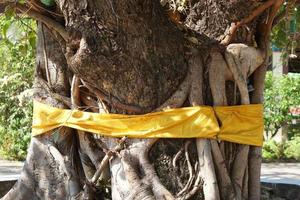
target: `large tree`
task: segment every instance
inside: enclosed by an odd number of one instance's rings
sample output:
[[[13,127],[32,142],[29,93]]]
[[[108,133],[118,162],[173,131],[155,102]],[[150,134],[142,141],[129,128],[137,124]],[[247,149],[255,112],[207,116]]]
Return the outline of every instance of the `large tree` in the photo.
[[[267,63],[270,32],[277,12],[284,0],[207,0],[173,1],[143,0],[66,0],[46,1],[29,0],[25,3],[5,2],[20,13],[27,14],[38,21],[37,63],[35,72],[34,97],[37,101],[60,108],[80,109],[91,112],[133,114],[142,114],[161,110],[169,107],[174,108],[186,106],[207,105],[233,105],[262,103],[263,86]],[[101,137],[69,128],[60,128],[37,137],[32,138],[21,177],[15,185],[2,199],[105,199],[111,184],[111,200],[134,199],[205,199],[209,200],[226,199],[260,199],[260,178],[261,148],[221,141],[205,139],[138,139]],[[254,86],[254,91],[250,92],[249,85]]]

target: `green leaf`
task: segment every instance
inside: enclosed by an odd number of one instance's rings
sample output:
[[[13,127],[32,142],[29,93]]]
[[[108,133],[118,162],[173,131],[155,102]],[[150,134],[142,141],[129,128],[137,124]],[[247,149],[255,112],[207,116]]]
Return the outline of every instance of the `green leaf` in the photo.
[[[7,36],[7,32],[10,26],[10,23],[5,23],[2,27],[2,32],[5,39]]]
[[[5,13],[6,19],[10,19],[15,16],[15,9],[14,9],[10,6],[6,6],[5,9]]]
[[[34,33],[33,34],[29,34],[29,38],[27,39],[29,39],[29,43],[30,45],[33,49],[36,48],[36,37]]]
[[[28,46],[26,45],[20,45],[19,48],[20,53],[25,56],[27,52],[28,48]]]
[[[18,3],[23,4],[25,4],[26,0],[19,0]]]

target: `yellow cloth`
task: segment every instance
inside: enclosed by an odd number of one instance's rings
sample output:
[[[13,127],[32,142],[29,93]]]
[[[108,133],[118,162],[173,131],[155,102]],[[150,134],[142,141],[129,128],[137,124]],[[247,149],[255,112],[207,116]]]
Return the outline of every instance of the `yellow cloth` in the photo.
[[[218,135],[218,139],[222,140],[236,143],[253,145],[258,146],[262,146],[263,142],[263,132],[264,128],[263,117],[263,106],[260,104],[250,104],[252,105],[229,106],[221,106],[215,107],[215,112],[221,124],[220,132]]]
[[[80,130],[112,137],[121,137],[126,136],[132,138],[205,138],[220,139],[233,142],[258,146],[262,146],[262,132],[263,128],[262,113],[262,105],[254,105],[219,107],[215,107],[216,114],[221,119],[222,125],[220,129],[213,107],[205,106],[190,107],[174,109],[142,115],[103,114],[56,108],[34,101],[33,121],[32,132],[33,136],[39,135],[51,130],[64,126]]]

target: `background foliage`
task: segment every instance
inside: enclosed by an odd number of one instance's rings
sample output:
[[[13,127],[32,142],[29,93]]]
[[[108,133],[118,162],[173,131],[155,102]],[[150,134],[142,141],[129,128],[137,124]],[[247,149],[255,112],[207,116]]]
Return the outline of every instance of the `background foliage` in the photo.
[[[291,124],[292,120],[300,117],[291,116],[290,111],[291,106],[300,106],[300,74],[291,74],[287,75],[277,76],[272,75],[272,72],[268,72],[266,78],[265,82],[264,103],[264,109],[265,107],[264,115],[266,136],[265,138],[266,140],[270,139],[277,133],[278,129],[285,125]]]
[[[295,56],[295,51],[298,46],[299,46],[300,32],[299,33],[300,27],[300,6],[295,6],[295,0],[289,0],[291,1],[286,1],[282,7],[281,8],[279,12],[276,26],[273,27],[271,35],[271,40],[273,48],[274,49],[278,50],[279,49],[282,51],[283,55],[283,59],[284,65],[287,61],[288,57],[293,56]]]
[[[277,160],[300,160],[300,131],[299,127],[292,129],[292,121],[295,120],[299,120],[299,116],[292,116],[290,113],[290,108],[294,106],[300,106],[300,74],[291,74],[278,76],[274,76],[272,72],[268,72],[265,80],[264,103],[265,136],[265,141],[263,151],[263,158],[268,161]],[[288,129],[288,135],[287,141],[277,142],[272,139],[278,131],[283,126],[290,126],[291,128]]]
[[[36,36],[35,31],[36,23],[29,19],[21,19],[12,17],[14,13],[7,11],[5,16],[0,16],[0,26],[2,31],[0,37],[0,118],[0,156],[9,159],[25,159],[27,147],[30,139],[32,107],[30,99],[33,74],[35,59],[35,44]]]

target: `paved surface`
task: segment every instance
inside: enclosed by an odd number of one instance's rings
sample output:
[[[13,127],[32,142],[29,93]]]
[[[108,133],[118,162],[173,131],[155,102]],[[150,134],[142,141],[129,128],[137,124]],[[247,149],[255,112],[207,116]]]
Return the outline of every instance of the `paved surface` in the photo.
[[[263,163],[262,168],[261,182],[279,183],[290,184],[300,185],[300,163]],[[10,161],[0,160],[0,181],[17,180],[20,175],[20,171],[21,173],[23,163],[21,162]]]
[[[261,181],[264,182],[276,183],[291,184],[300,185],[300,163],[263,163],[262,167],[261,176]]]
[[[0,181],[7,181],[19,179],[18,178],[22,169],[23,163],[21,162],[12,161],[0,160]]]

